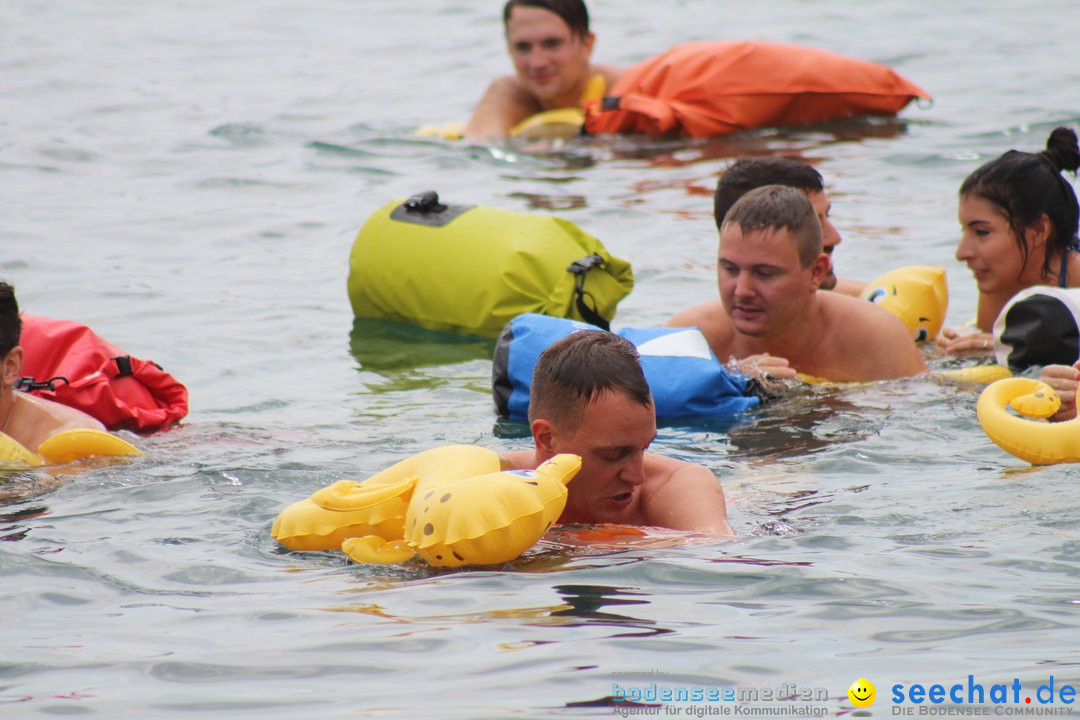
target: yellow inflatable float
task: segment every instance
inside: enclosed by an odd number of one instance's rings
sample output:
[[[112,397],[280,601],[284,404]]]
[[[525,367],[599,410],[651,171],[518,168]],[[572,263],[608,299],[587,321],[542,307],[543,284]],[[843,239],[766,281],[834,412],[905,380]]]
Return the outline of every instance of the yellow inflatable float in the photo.
[[[0,432],[0,470],[15,470],[39,467],[46,464],[60,464],[93,456],[126,456],[143,455],[140,450],[121,438],[106,432],[90,429],[72,429],[55,434],[40,445],[36,454],[6,434]]]
[[[983,390],[977,403],[977,414],[981,425],[989,438],[1003,450],[1029,463],[1038,465],[1080,461],[1080,419],[1057,423],[1041,421],[1054,415],[1060,407],[1060,399],[1050,386],[1036,379],[1016,377],[996,381]],[[1008,406],[1021,416],[1008,413]]]
[[[286,508],[275,521],[270,534],[281,544],[293,550],[330,550],[340,548],[357,563],[400,563],[418,554],[430,564],[441,567],[500,564],[514,559],[537,542],[561,515],[567,496],[566,486],[580,469],[580,457],[566,454],[555,456],[535,470],[502,470],[499,456],[489,449],[464,445],[452,445],[425,451],[394,465],[363,482],[341,480]]]
[[[948,299],[945,268],[929,266],[908,266],[895,269],[880,276],[868,284],[861,295],[862,299],[868,300],[888,310],[901,320],[917,343],[934,339],[940,331],[947,313]]]
[[[606,89],[606,81],[603,75],[597,74],[591,78],[579,101],[579,107],[557,108],[536,113],[512,127],[508,133],[511,138],[526,140],[569,138],[582,133],[585,121],[584,106],[589,103],[599,102],[604,96]],[[448,140],[459,140],[463,138],[466,124],[461,122],[453,122],[438,126],[424,126],[415,133],[418,137],[440,138]]]

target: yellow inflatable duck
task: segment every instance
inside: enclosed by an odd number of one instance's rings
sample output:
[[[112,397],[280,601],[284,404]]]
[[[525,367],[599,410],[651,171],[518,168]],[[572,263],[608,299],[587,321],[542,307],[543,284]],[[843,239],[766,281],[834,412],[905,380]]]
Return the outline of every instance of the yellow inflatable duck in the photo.
[[[327,550],[341,548],[354,562],[383,564],[402,562],[418,554],[432,565],[443,567],[497,564],[513,560],[534,544],[556,522],[566,504],[566,486],[580,469],[581,459],[575,455],[557,455],[535,470],[501,470],[500,458],[493,451],[473,446],[453,445],[428,450],[400,462],[361,483],[344,479],[285,509],[276,520],[270,534],[283,545],[293,550]]]
[[[945,268],[926,266],[908,266],[895,269],[880,276],[867,285],[860,297],[887,309],[902,321],[917,343],[934,339],[940,331],[946,316],[948,301]]]
[[[1080,461],[1080,419],[1054,423],[1038,421],[1052,416],[1060,408],[1060,399],[1049,385],[1031,378],[1016,377],[996,381],[983,390],[977,403],[977,416],[988,437],[1003,450],[1029,463],[1038,465]],[[1010,414],[1006,406],[1013,408],[1021,417]]]
[[[53,435],[40,445],[36,454],[5,433],[0,432],[0,470],[16,470],[39,467],[46,464],[60,464],[93,456],[116,456],[143,455],[140,450],[121,438],[104,431],[89,429],[71,429]]]

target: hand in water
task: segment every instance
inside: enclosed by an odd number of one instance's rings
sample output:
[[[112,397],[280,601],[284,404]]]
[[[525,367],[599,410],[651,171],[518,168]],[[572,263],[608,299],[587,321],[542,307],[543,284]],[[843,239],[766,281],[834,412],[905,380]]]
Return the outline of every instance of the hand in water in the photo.
[[[759,382],[766,390],[772,393],[778,392],[783,388],[783,384],[774,381],[781,380],[794,380],[797,376],[797,371],[789,365],[789,361],[785,358],[775,356],[766,353],[749,356],[741,359],[731,358],[727,364],[728,368]]]
[[[988,357],[994,356],[994,336],[990,333],[978,331],[963,335],[950,328],[945,328],[936,339],[936,343],[939,349],[949,355],[981,356]]]

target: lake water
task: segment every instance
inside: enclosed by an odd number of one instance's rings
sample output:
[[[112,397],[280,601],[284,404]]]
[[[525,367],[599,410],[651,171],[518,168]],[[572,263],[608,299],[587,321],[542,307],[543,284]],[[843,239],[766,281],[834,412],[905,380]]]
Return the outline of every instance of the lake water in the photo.
[[[437,189],[446,200],[566,216],[634,264],[637,288],[621,305],[614,325],[649,326],[715,294],[711,189],[730,158],[750,154],[798,154],[823,171],[844,242],[835,256],[840,275],[865,279],[902,264],[937,264],[948,268],[951,325],[975,313],[974,281],[954,258],[956,188],[973,167],[1009,148],[1040,149],[1054,125],[1080,126],[1079,12],[1074,0],[911,2],[592,1],[598,60],[626,66],[684,40],[758,38],[810,44],[889,64],[936,96],[932,108],[909,106],[898,120],[757,133],[707,142],[576,141],[543,153],[416,139],[417,126],[465,119],[488,79],[510,69],[500,41],[500,3],[463,0],[150,1],[144,0],[9,0],[0,9],[0,271],[29,313],[80,320],[136,356],[156,360],[191,388],[191,413],[179,428],[136,441],[148,455],[132,464],[93,470],[54,491],[0,508],[0,717],[201,718],[573,718],[611,715],[613,688],[824,688],[823,713],[849,714],[848,685],[862,677],[877,685],[876,717],[888,716],[893,684],[1022,683],[1029,695],[1053,676],[1057,687],[1080,680],[1080,506],[1077,465],[1031,468],[992,446],[974,418],[975,389],[924,379],[798,393],[730,426],[662,427],[654,449],[713,468],[727,491],[737,540],[705,542],[668,533],[598,542],[558,530],[522,559],[502,569],[438,572],[416,565],[388,568],[350,565],[337,553],[284,553],[268,535],[282,507],[341,477],[362,478],[414,452],[452,441],[505,449],[525,447],[520,429],[497,424],[490,395],[490,342],[435,343],[354,333],[345,287],[349,247],[373,210],[415,191]],[[661,709],[670,716],[719,711],[724,703],[687,702]]]

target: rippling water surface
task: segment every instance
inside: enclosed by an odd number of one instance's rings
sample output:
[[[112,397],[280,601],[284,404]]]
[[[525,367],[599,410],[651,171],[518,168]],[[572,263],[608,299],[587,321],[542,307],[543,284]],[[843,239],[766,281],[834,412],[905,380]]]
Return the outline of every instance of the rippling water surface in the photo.
[[[898,120],[757,133],[706,142],[577,141],[536,151],[416,139],[417,126],[465,119],[488,78],[509,69],[500,40],[499,3],[442,0],[266,2],[10,1],[0,8],[0,276],[15,284],[24,310],[88,322],[116,344],[165,366],[191,389],[191,414],[179,428],[138,441],[148,456],[129,465],[94,469],[55,490],[0,507],[0,717],[577,717],[610,715],[613,684],[827,688],[829,715],[850,713],[846,687],[862,676],[878,685],[880,718],[893,683],[1010,682],[1077,682],[1080,557],[1078,467],[1029,468],[990,445],[974,418],[975,389],[926,379],[803,391],[729,426],[662,427],[655,449],[712,467],[725,485],[739,539],[716,543],[665,533],[600,539],[559,529],[518,562],[499,569],[435,572],[416,565],[386,568],[349,565],[338,555],[284,553],[267,535],[281,507],[340,477],[361,478],[407,455],[447,441],[522,448],[521,428],[496,424],[489,392],[490,343],[437,343],[354,327],[344,288],[350,244],[367,215],[395,198],[432,187],[451,200],[566,216],[634,263],[637,285],[614,324],[647,326],[715,294],[710,193],[717,173],[736,155],[784,153],[811,159],[826,177],[844,242],[836,256],[841,275],[867,279],[898,265],[932,263],[949,269],[951,324],[966,322],[976,307],[972,278],[953,258],[957,184],[975,165],[1011,147],[1038,149],[1056,124],[1080,126],[1074,2],[770,2],[592,2],[599,60],[627,65],[684,40],[753,37],[815,45],[890,64],[936,96],[932,108],[908,107]]]

